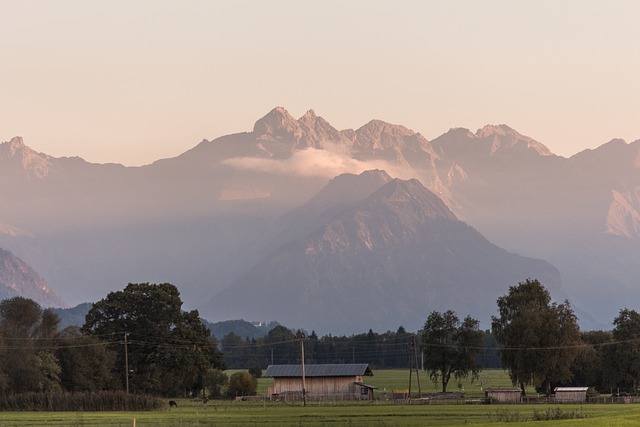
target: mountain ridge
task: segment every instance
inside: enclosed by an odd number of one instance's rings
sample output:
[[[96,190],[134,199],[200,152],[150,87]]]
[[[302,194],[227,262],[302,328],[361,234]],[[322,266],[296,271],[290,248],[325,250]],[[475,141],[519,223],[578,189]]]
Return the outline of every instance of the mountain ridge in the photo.
[[[556,156],[541,144],[505,125],[487,125],[473,132],[463,128],[454,129],[430,141],[407,127],[373,119],[356,129],[338,130],[311,109],[297,120],[280,106],[256,121],[253,130],[202,141],[180,155],[140,167],[88,163],[78,157],[56,158],[30,150],[20,138],[0,145],[0,195],[4,202],[0,212],[0,245],[28,262],[70,303],[95,300],[131,281],[169,281],[182,285],[185,303],[197,307],[212,295],[236,282],[268,253],[288,243],[306,228],[318,229],[348,207],[358,203],[370,187],[365,186],[333,195],[344,202],[327,210],[305,204],[337,176],[378,169],[403,180],[416,179],[439,198],[459,218],[496,245],[512,253],[548,261],[560,270],[563,290],[587,318],[606,318],[617,311],[637,289],[637,275],[633,265],[640,264],[640,236],[637,230],[640,202],[635,195],[640,187],[640,141],[613,140],[594,150],[586,150],[568,158]],[[610,292],[603,294],[600,289],[610,280]],[[305,219],[297,209],[307,205]],[[289,234],[279,232],[290,224]]]
[[[319,227],[302,231],[297,239],[292,238],[277,250],[268,254],[256,267],[210,301],[206,316],[255,316],[260,318],[270,312],[282,313],[279,321],[321,331],[344,333],[349,328],[394,328],[400,324],[418,329],[424,312],[437,309],[442,303],[462,312],[472,312],[476,315],[487,315],[501,289],[519,276],[537,272],[555,292],[559,291],[560,279],[553,266],[510,254],[494,246],[473,229],[459,221],[440,199],[415,180],[392,179],[355,205],[345,206]],[[449,277],[450,285],[462,298],[453,295],[439,285],[439,279]],[[493,267],[480,267],[484,263],[470,260],[479,254],[486,254]],[[498,265],[504,270],[517,270],[506,275],[492,268]],[[470,293],[475,297],[464,301]],[[359,314],[350,319],[349,313]],[[466,282],[465,292],[460,290]]]

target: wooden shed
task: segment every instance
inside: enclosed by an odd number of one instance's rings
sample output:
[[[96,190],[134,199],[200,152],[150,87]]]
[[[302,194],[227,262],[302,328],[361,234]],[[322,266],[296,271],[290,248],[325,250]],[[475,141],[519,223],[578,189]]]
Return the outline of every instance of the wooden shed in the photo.
[[[363,382],[363,376],[373,376],[372,370],[368,364],[304,364],[306,398],[310,400],[372,400],[376,387]],[[302,365],[269,365],[264,376],[274,378],[274,384],[267,390],[270,396],[275,399],[298,400],[302,398]]]
[[[484,393],[486,398],[493,402],[506,403],[520,403],[521,397],[521,389],[516,387],[495,387],[491,388],[483,388]]]
[[[579,403],[586,402],[587,399],[586,394],[589,387],[557,387],[554,389],[555,397],[555,402],[560,403]]]

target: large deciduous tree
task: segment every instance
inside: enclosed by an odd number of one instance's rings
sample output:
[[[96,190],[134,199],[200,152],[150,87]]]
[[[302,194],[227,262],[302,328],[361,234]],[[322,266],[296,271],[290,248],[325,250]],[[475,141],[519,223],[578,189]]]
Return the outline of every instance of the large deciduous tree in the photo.
[[[571,380],[571,366],[577,354],[581,340],[577,319],[568,301],[560,304],[552,303],[550,294],[538,280],[529,279],[515,286],[511,286],[507,295],[499,297],[497,301],[500,316],[492,316],[492,332],[502,347],[500,351],[503,368],[507,369],[514,385],[519,384],[524,394],[526,384],[545,388],[547,394],[551,394],[551,383]]]
[[[481,369],[476,362],[476,355],[482,351],[482,347],[484,335],[479,329],[479,322],[468,316],[461,322],[455,313],[450,310],[444,313],[434,311],[428,317],[423,327],[421,336],[423,352],[426,360],[424,366],[429,372],[431,378],[435,381],[441,380],[442,392],[446,392],[447,387],[452,375],[459,381],[471,375],[476,379]]]
[[[606,367],[606,372],[612,383],[618,387],[626,388],[635,393],[640,385],[640,313],[626,308],[619,311],[619,315],[614,320],[614,329],[612,330],[613,344],[606,347],[605,353]]]
[[[108,390],[118,390],[122,388],[119,377],[114,369],[116,357],[115,351],[111,350],[97,337],[83,335],[77,326],[68,326],[60,335],[60,346],[56,352],[61,368],[60,378],[63,389],[70,392],[84,392]]]
[[[41,391],[52,392],[60,390],[60,365],[52,349],[56,346],[58,332],[59,318],[49,309],[43,310],[38,303],[22,296],[0,301],[0,335],[4,343],[4,347],[0,352],[0,388],[15,393]]]
[[[140,283],[128,285],[123,291],[111,292],[103,299],[94,304],[86,317],[82,332],[111,341],[117,354],[117,369],[124,385],[128,376],[131,391],[165,395],[196,395],[203,387],[205,374],[211,368],[223,368],[224,364],[216,342],[200,319],[197,311],[183,312],[179,292],[175,286],[169,283],[159,284]],[[128,361],[129,372],[125,372],[125,365]]]

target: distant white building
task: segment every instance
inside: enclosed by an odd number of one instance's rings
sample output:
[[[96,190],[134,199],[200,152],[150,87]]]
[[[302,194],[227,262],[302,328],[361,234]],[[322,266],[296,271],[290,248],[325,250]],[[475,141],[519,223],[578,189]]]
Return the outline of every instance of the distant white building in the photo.
[[[557,387],[554,389],[555,397],[555,402],[560,403],[581,403],[587,401],[586,394],[589,387]]]

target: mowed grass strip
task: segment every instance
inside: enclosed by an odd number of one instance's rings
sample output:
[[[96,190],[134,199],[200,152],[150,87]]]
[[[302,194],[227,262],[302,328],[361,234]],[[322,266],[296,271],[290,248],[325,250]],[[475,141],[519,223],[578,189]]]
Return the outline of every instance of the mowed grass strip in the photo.
[[[640,419],[640,405],[395,405],[381,402],[365,405],[349,405],[296,407],[273,403],[265,405],[243,402],[222,402],[205,406],[179,401],[180,408],[160,411],[139,413],[122,412],[114,413],[1,413],[0,426],[133,426],[134,417],[138,427],[159,426],[219,426],[344,426],[462,426],[466,425],[487,426],[514,426],[525,425],[548,426],[637,426]],[[555,420],[531,423],[534,410],[545,411],[547,408],[579,412],[584,418],[559,421]],[[519,415],[521,422],[508,422],[499,420],[505,413]]]

